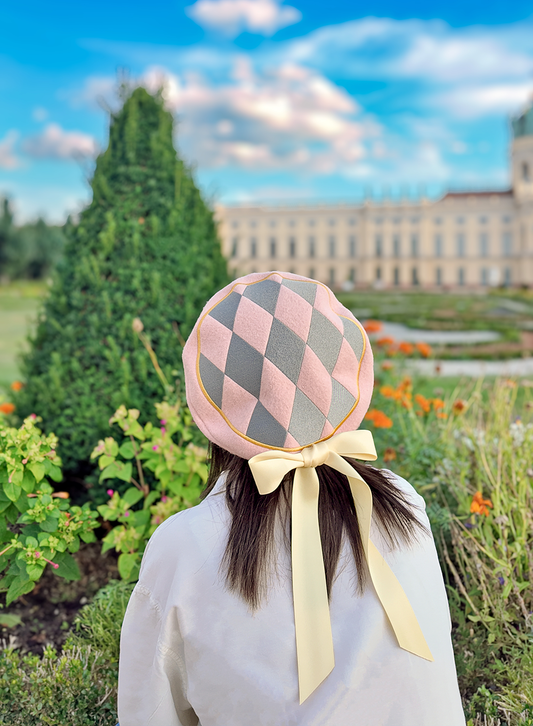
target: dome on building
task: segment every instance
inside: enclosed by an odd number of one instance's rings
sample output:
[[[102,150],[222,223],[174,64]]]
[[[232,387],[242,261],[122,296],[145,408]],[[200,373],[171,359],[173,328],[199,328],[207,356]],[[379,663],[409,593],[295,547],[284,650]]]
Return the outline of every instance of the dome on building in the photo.
[[[511,121],[512,125],[514,138],[525,136],[533,135],[533,97],[530,98],[529,106],[518,116]]]

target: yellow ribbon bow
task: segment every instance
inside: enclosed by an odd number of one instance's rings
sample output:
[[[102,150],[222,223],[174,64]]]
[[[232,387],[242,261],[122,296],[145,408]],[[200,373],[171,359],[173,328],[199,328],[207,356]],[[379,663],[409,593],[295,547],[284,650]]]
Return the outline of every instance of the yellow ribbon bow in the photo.
[[[288,472],[295,469],[292,498],[292,573],[300,705],[312,693],[334,668],[334,654],[324,565],[318,517],[319,480],[315,467],[326,464],[347,476],[355,505],[365,554],[372,582],[401,648],[430,661],[434,660],[407,596],[393,572],[369,537],[372,514],[372,494],[370,488],[357,472],[341,456],[371,461],[377,459],[372,433],[364,430],[338,434],[330,439],[307,447],[295,453],[278,450],[263,452],[250,459],[249,464],[259,492],[263,495],[274,491]]]

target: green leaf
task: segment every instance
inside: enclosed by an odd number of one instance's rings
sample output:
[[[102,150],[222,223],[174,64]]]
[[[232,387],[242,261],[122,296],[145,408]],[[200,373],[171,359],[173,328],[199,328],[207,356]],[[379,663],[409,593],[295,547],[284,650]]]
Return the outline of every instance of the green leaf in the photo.
[[[118,466],[118,462],[114,461],[102,471],[99,478],[99,483],[106,479],[113,478],[117,477]]]
[[[34,490],[36,482],[35,478],[33,474],[29,469],[29,467],[27,467],[24,472],[22,483],[22,489],[27,493],[32,493]]]
[[[158,499],[161,495],[160,491],[155,490],[151,490],[153,491],[150,491],[145,500],[143,505],[143,509],[147,509],[151,506],[154,501]]]
[[[126,482],[128,482],[131,480],[132,470],[132,463],[128,462],[124,464],[121,461],[119,469],[116,475],[117,478]]]
[[[80,545],[80,542],[79,537],[76,536],[73,540],[68,546],[68,550],[72,553],[76,553],[79,549]]]
[[[55,465],[47,458],[44,463],[45,467],[46,475],[50,477],[53,481],[58,482],[62,481],[63,477],[62,473],[60,468]]]
[[[79,535],[82,541],[86,543],[91,543],[96,541],[96,536],[94,532],[95,531],[90,530],[88,531],[80,531]]]
[[[21,486],[14,483],[14,481],[8,482],[4,485],[4,490],[6,494],[12,502],[15,502],[19,497],[21,493]]]
[[[127,580],[132,579],[132,576],[135,576],[138,563],[140,569],[140,553],[126,553],[120,555],[118,559],[118,567],[119,573],[122,579]]]
[[[98,461],[99,467],[102,471],[104,469],[115,461],[115,457],[104,454],[100,457]]]
[[[43,478],[45,474],[45,468],[44,463],[38,462],[31,462],[27,467],[33,474],[37,483],[39,483]]]
[[[54,570],[55,574],[69,581],[78,580],[81,578],[81,574],[78,565],[72,555],[65,553],[56,553],[54,560],[59,565],[58,569]]]
[[[6,613],[4,614],[0,613],[0,626],[5,627],[14,627],[22,624],[22,620],[19,616],[12,614]]]
[[[27,564],[26,571],[29,577],[32,581],[36,581],[40,578],[42,574],[44,569],[42,566],[35,564]]]
[[[37,539],[31,536],[26,536],[25,541],[25,546],[30,546],[36,548],[37,548],[39,544]]]
[[[8,589],[6,596],[6,605],[8,606],[19,597],[30,592],[34,589],[35,583],[33,580],[29,579],[26,572],[26,577],[22,576],[15,577]]]
[[[58,513],[55,517],[53,514],[49,514],[44,521],[40,523],[40,526],[43,531],[50,533],[56,532],[58,528]]]
[[[135,487],[130,487],[124,494],[122,498],[126,502],[129,507],[133,506],[143,498],[143,492]]]
[[[119,450],[120,455],[125,459],[132,459],[134,456],[134,449],[132,443],[129,441],[125,441],[121,446]]]
[[[513,584],[512,580],[508,580],[503,589],[502,594],[503,599],[507,599],[511,591]]]

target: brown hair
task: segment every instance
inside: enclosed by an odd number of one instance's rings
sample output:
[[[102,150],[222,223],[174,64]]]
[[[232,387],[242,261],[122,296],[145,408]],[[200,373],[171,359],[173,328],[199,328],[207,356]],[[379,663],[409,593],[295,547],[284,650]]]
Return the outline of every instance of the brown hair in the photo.
[[[266,580],[268,560],[273,554],[275,517],[278,513],[289,515],[294,471],[289,472],[277,489],[266,495],[259,494],[247,460],[232,454],[211,443],[209,477],[200,499],[205,498],[213,488],[221,473],[226,472],[226,501],[232,517],[227,545],[221,564],[227,567],[226,584],[230,591],[237,592],[254,612],[258,607],[267,589]],[[342,540],[346,530],[350,541],[357,572],[357,593],[363,594],[367,578],[367,567],[353,499],[347,477],[325,464],[316,468],[320,484],[319,495],[319,521],[325,570],[328,600],[331,596],[331,589],[341,550]],[[418,520],[404,494],[385,473],[369,465],[345,458],[371,488],[373,499],[373,509],[385,540],[392,549],[398,548],[401,541],[409,546],[418,539],[420,529],[429,535],[429,530]],[[290,528],[284,527],[289,553],[291,532]]]

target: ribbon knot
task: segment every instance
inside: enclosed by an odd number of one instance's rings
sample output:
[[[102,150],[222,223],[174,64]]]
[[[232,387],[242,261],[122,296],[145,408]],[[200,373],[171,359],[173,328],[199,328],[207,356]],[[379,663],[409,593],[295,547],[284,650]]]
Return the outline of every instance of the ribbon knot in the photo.
[[[330,452],[329,448],[326,442],[319,442],[301,450],[301,454],[303,459],[303,468],[313,468],[325,464],[329,456]]]
[[[315,468],[325,463],[347,476],[354,501],[369,573],[377,595],[386,613],[401,648],[430,661],[434,660],[408,599],[396,577],[369,537],[372,514],[372,493],[365,481],[342,457],[347,457],[371,461],[377,459],[371,431],[358,431],[342,433],[293,453],[281,450],[266,451],[251,458],[249,464],[259,492],[263,495],[275,490],[288,472],[295,469],[291,506],[292,526],[291,559],[300,704],[312,693],[329,674],[335,665],[325,573],[318,517],[319,481]]]

